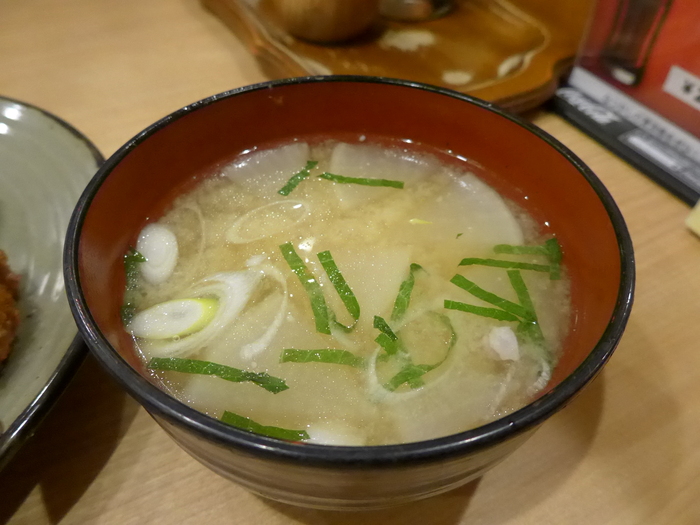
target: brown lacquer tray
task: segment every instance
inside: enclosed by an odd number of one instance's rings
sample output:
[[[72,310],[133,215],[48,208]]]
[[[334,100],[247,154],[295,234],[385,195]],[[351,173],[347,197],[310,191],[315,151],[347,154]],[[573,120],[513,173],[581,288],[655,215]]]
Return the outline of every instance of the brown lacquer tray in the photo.
[[[585,28],[592,0],[456,0],[452,11],[440,18],[421,22],[398,22],[382,20],[362,36],[341,44],[325,45],[306,42],[293,37],[285,32],[268,0],[202,0],[203,4],[229,26],[257,58],[266,74],[274,78],[322,74],[357,74],[399,78],[423,82],[453,89],[497,103],[513,111],[522,111],[536,106],[552,95],[560,77],[572,63]]]

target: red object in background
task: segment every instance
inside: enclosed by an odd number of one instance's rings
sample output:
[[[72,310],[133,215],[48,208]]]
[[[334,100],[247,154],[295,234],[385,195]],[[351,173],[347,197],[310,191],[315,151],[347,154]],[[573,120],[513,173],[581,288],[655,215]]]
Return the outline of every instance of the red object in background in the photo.
[[[619,90],[694,135],[700,137],[700,110],[687,100],[700,99],[700,81],[695,82],[693,78],[700,79],[700,0],[618,0],[617,2],[599,1],[594,13],[588,38],[581,52],[580,65],[605,80]],[[664,85],[673,65],[689,74],[690,81],[683,86],[689,98],[685,100],[664,91]]]
[[[641,81],[648,57],[671,4],[673,0],[619,0],[617,10],[614,21],[601,54],[601,60],[607,67],[610,75],[618,81],[626,85],[637,85]]]

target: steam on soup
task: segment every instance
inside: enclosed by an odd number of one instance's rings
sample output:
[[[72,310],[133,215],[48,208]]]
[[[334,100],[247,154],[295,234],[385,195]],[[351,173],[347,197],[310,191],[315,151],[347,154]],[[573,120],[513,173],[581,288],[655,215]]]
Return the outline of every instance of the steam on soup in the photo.
[[[272,149],[257,150],[240,156],[176,201],[161,219],[145,226],[134,249],[125,258],[127,278],[124,313],[126,327],[153,377],[172,395],[203,412],[238,427],[283,439],[338,445],[382,445],[435,438],[479,426],[525,405],[547,384],[569,322],[568,285],[560,265],[561,254],[556,239],[540,237],[533,220],[507,202],[472,172],[470,163],[447,162],[416,149],[360,143],[294,141]]]

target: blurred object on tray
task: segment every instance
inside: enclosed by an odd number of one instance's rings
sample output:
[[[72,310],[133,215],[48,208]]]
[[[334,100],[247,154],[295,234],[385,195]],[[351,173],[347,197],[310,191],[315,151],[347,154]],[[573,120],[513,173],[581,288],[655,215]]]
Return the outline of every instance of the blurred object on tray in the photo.
[[[599,0],[593,15],[593,21],[576,65],[568,81],[569,86],[560,89],[555,100],[556,109],[595,138],[689,204],[694,204],[700,197],[700,23],[700,2],[693,0]]]
[[[571,0],[563,3],[544,0],[454,0],[452,8],[443,16],[417,22],[405,22],[381,19],[356,39],[333,45],[319,45],[295,38],[286,31],[271,0],[201,0],[203,4],[227,24],[254,54],[266,74],[274,78],[331,74],[353,74],[400,78],[442,86],[497,103],[513,111],[523,111],[539,105],[553,94],[561,77],[571,66],[585,28],[592,0]]]

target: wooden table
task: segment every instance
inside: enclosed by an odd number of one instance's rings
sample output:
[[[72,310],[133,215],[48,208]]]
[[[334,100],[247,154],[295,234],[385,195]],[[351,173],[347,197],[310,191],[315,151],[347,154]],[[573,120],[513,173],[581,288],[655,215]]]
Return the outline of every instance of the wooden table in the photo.
[[[262,500],[211,472],[181,451],[134,401],[127,397],[90,357],[35,436],[0,475],[0,523],[182,524],[186,523],[329,524],[520,524],[700,524],[700,307],[700,241],[682,226],[689,208],[555,115],[542,111],[530,114],[535,123],[565,143],[590,165],[612,192],[627,220],[636,247],[638,282],[635,307],[622,343],[605,370],[573,403],[546,423],[523,448],[483,478],[448,494],[392,510],[359,514],[347,514],[300,509]],[[43,107],[78,127],[107,156],[142,128],[173,110],[211,94],[264,79],[253,58],[221,23],[201,8],[197,0],[0,0],[0,93]]]

